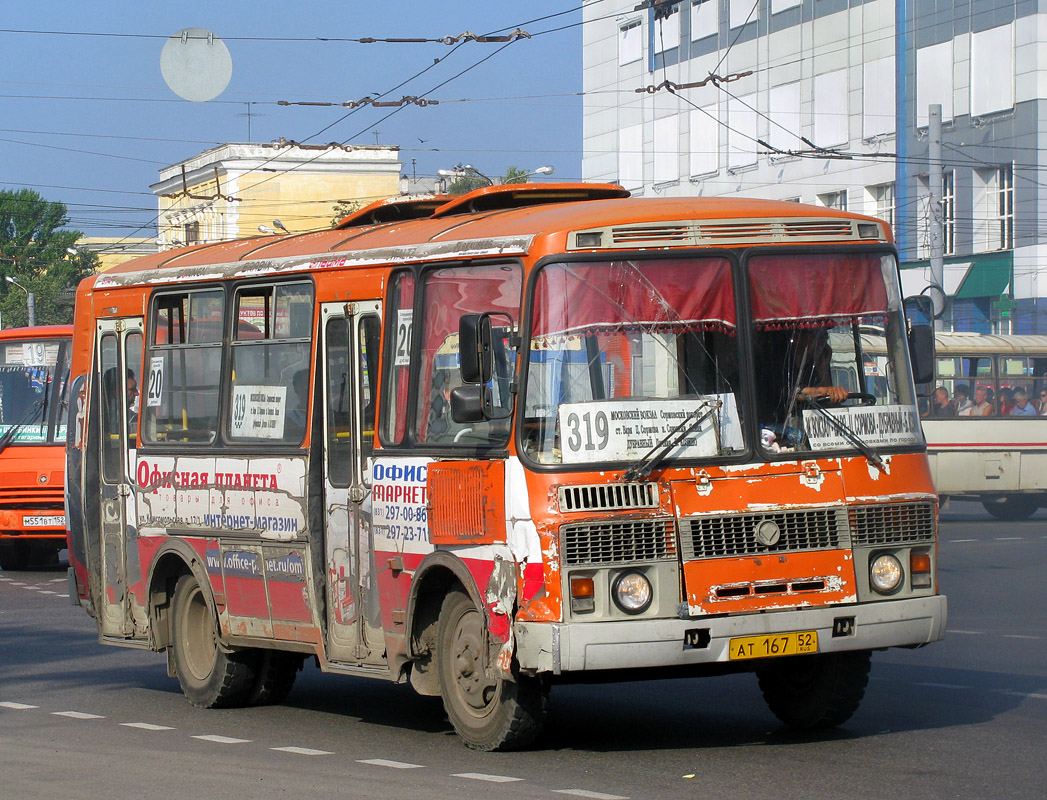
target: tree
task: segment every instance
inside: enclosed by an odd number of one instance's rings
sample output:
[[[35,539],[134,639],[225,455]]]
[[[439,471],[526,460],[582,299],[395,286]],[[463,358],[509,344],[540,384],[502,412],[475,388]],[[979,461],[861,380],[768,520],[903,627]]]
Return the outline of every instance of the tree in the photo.
[[[354,200],[340,200],[333,208],[333,212],[332,225],[335,225],[347,216],[356,212],[362,207],[362,202]]]
[[[37,325],[71,323],[73,313],[72,293],[80,280],[93,272],[98,266],[97,254],[78,250],[74,255],[69,252],[84,235],[79,231],[63,228],[69,222],[66,206],[60,202],[46,200],[32,189],[0,190],[0,273],[13,278],[35,296],[35,316]],[[4,328],[28,325],[27,294],[5,280],[0,285],[0,312]]]
[[[506,169],[506,173],[502,181],[503,184],[517,184],[529,182],[529,177],[532,173],[525,169],[517,167],[513,165],[509,165]]]
[[[492,181],[485,176],[475,172],[465,172],[453,180],[447,190],[449,195],[459,195],[491,185],[504,184],[513,184],[528,183],[530,174],[528,170],[509,165],[504,176],[499,180]]]

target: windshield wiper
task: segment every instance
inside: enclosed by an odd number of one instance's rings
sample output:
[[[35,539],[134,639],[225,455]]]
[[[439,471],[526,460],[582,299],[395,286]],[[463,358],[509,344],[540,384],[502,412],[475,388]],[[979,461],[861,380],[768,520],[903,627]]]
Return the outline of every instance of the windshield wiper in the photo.
[[[624,473],[622,479],[627,482],[645,478],[655,469],[680,442],[712,414],[722,406],[722,400],[705,400],[674,428],[670,431],[633,466]]]
[[[42,410],[44,402],[42,398],[34,403],[20,421],[11,426],[0,438],[0,452],[1,454],[14,439],[18,432],[24,427],[32,422],[38,412]]]
[[[796,396],[798,400],[803,400],[828,421],[837,431],[863,454],[871,464],[884,472],[886,467],[881,457],[852,429],[845,423],[819,404],[816,400],[798,392]]]

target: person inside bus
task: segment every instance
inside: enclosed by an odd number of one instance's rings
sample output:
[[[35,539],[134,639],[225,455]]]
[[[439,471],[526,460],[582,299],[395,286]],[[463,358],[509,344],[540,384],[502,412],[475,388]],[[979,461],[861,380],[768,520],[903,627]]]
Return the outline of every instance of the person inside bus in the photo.
[[[136,436],[138,424],[139,400],[138,386],[135,374],[132,369],[127,369],[125,385],[127,410],[127,420],[128,434],[133,437]]]
[[[1041,390],[1039,396],[1040,396],[1039,409],[1039,413],[1042,415],[1047,415],[1047,390]]]
[[[956,407],[954,403],[950,398],[947,388],[943,386],[940,386],[935,389],[933,401],[928,414],[933,417],[950,417],[956,415]]]
[[[450,437],[451,426],[450,383],[447,370],[434,370],[426,430],[426,440],[430,442],[446,441]]]
[[[307,420],[308,386],[309,372],[306,368],[296,371],[292,377],[292,388],[295,395],[294,402],[290,407],[286,416],[284,436],[284,440],[300,442],[304,434]]]
[[[1010,414],[1014,416],[1035,416],[1037,412],[1034,406],[1030,401],[1027,390],[1022,387],[1017,387],[1014,391],[1014,405],[1011,410]]]
[[[1000,395],[999,412],[1001,416],[1009,416],[1015,404],[1014,397],[1014,390],[1010,387],[1002,387],[1000,390]]]
[[[974,404],[971,400],[969,387],[965,384],[956,384],[954,394],[954,402],[957,416],[970,416]]]
[[[970,412],[970,416],[976,417],[989,416],[993,414],[994,408],[993,404],[989,398],[989,391],[988,387],[978,385],[975,390],[974,404]]]

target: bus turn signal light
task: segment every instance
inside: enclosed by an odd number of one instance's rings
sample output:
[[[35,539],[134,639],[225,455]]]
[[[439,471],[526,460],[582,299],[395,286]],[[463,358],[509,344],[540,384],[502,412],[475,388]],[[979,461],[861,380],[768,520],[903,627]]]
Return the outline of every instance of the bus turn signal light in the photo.
[[[571,595],[571,608],[574,613],[592,613],[595,609],[595,587],[593,577],[573,577],[570,579]]]
[[[929,553],[912,553],[910,556],[910,569],[911,583],[913,588],[926,588],[931,586],[931,561]]]

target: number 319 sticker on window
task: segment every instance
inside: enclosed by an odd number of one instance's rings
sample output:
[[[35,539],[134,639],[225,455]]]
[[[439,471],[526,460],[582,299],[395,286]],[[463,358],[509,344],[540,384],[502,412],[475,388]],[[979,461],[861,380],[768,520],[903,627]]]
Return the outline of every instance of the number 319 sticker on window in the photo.
[[[160,407],[164,380],[164,357],[151,357],[147,393],[147,399],[146,403],[147,407]]]

